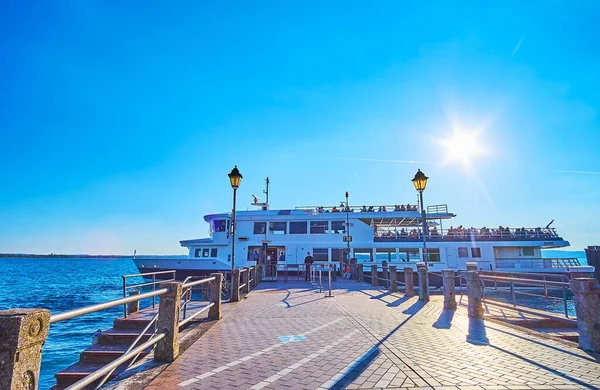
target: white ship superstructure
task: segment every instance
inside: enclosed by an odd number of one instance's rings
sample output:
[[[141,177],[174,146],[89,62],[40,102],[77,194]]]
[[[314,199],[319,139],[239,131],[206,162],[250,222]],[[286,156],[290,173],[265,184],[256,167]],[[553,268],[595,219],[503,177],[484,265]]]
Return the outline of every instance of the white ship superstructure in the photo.
[[[380,263],[397,264],[399,268],[410,266],[416,269],[416,263],[423,261],[423,243],[421,214],[417,205],[371,206],[301,207],[292,209],[270,210],[267,203],[254,202],[259,210],[236,212],[235,267],[239,268],[260,263],[272,266],[301,265],[308,252],[318,261],[331,261],[343,263],[354,257],[360,263]],[[542,249],[568,247],[570,242],[564,240],[551,226],[531,228],[466,228],[452,226],[453,213],[449,212],[447,205],[435,205],[426,207],[427,233],[427,255],[430,271],[445,269],[464,270],[467,262],[477,262],[479,269],[509,272],[540,272],[547,273],[568,272],[568,267],[580,265],[577,259],[551,259],[542,257]],[[208,214],[203,219],[209,224],[210,237],[180,241],[190,251],[187,259],[133,259],[140,272],[150,272],[159,269],[176,269],[179,278],[191,275],[202,275],[217,271],[231,271],[232,235],[231,231],[232,213]]]

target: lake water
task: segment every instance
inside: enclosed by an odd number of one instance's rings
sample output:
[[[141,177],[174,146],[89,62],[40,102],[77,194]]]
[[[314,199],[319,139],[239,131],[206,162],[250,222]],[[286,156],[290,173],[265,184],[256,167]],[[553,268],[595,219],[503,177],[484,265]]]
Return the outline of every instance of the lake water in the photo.
[[[3,271],[0,277],[0,309],[15,308],[47,308],[54,314],[115,299],[122,298],[122,275],[139,273],[131,259],[121,258],[108,259],[82,258],[0,258],[0,265]],[[113,308],[54,324],[50,327],[50,335],[44,346],[39,389],[47,389],[55,384],[54,373],[78,361],[80,352],[89,346],[93,335],[98,328],[104,330],[112,327],[113,319],[122,315],[122,306]],[[528,301],[518,301],[521,304],[562,313],[562,304],[534,298]],[[147,299],[141,306],[146,306],[151,303]],[[127,284],[139,283],[143,280],[139,279]]]
[[[3,271],[0,277],[0,309],[13,308],[47,308],[54,314],[115,299],[122,298],[122,275],[139,273],[131,259],[57,258],[1,258],[0,263]],[[113,319],[122,314],[122,306],[53,324],[50,328],[50,335],[44,346],[39,389],[48,389],[55,384],[54,373],[79,360],[79,353],[88,347],[91,343],[92,336],[97,329],[107,329],[112,327]]]

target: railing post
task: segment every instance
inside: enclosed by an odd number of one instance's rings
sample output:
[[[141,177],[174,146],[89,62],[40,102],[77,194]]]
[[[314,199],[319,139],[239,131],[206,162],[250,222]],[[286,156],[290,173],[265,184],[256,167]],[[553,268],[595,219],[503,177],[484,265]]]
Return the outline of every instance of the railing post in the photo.
[[[233,270],[232,279],[231,293],[230,302],[236,302],[240,301],[240,269],[237,268]]]
[[[446,269],[441,271],[443,283],[444,303],[444,309],[455,310],[457,306],[455,295],[455,271],[448,269]]]
[[[378,274],[377,265],[371,265],[371,282],[372,286],[378,286],[378,278],[377,280]]]
[[[251,268],[250,266],[250,276],[252,287],[256,287],[257,283],[256,274],[257,274],[256,270],[256,266],[252,266]]]
[[[481,282],[477,271],[467,271],[466,274],[467,285],[468,305],[468,316],[472,318],[482,318],[484,313],[483,309],[482,300],[482,295]]]
[[[264,271],[265,273],[264,265],[258,263],[257,268],[256,276],[257,280],[257,284],[263,281],[264,279]]]
[[[44,309],[13,309],[0,312],[0,389],[37,389],[39,384],[39,378],[43,344],[48,336],[50,312]]]
[[[569,274],[571,281],[572,279],[585,278],[594,278],[594,273],[589,269],[592,267],[580,266],[571,266],[573,267],[569,267]]]
[[[221,306],[222,296],[221,292],[223,280],[223,274],[219,273],[212,273],[210,276],[215,278],[215,280],[210,282],[209,286],[210,292],[210,302],[214,304],[210,309],[209,307],[208,316],[208,320],[219,320],[221,317]]]
[[[250,286],[250,268],[248,267],[244,267],[245,272],[243,273],[242,280],[242,284],[245,284],[244,291],[242,291],[246,294],[247,294],[251,291]]]
[[[579,345],[582,349],[596,352],[600,352],[600,287],[595,278],[577,278],[570,281],[572,291],[574,295],[574,300],[577,318],[577,324],[579,332]]]
[[[414,271],[411,267],[406,267],[403,269],[404,271],[405,295],[411,297],[415,295],[414,284],[414,279],[413,275]]]
[[[382,264],[382,275],[383,279],[389,279],[388,265],[387,261],[383,261]],[[389,286],[388,281],[384,280],[383,282],[383,286],[386,287],[388,287]]]
[[[357,264],[357,270],[358,282],[363,283],[364,281],[364,269],[363,264]]]
[[[466,270],[469,271],[477,271],[477,262],[466,262]]]
[[[389,269],[390,289],[391,292],[398,292],[397,277],[397,270],[396,266],[390,266]]]
[[[157,327],[159,332],[166,332],[166,336],[157,343],[154,354],[154,360],[161,362],[172,362],[179,356],[179,327],[180,305],[180,299],[182,291],[182,283],[170,281],[168,282],[163,282],[158,286],[161,288],[166,288],[167,292],[160,297],[158,312]]]
[[[128,305],[128,314],[132,314],[138,311],[139,311],[140,303],[140,301],[133,301],[135,302],[130,302]],[[139,295],[140,293],[140,291],[137,290],[129,292],[129,296]]]
[[[418,278],[419,288],[419,300],[425,302],[429,301],[429,289],[428,276],[427,269],[424,262],[419,262],[421,263],[417,263]]]
[[[122,283],[123,297],[124,299],[127,295],[126,276],[124,275],[122,275]],[[123,318],[126,318],[127,316],[127,306],[125,303],[123,306]]]

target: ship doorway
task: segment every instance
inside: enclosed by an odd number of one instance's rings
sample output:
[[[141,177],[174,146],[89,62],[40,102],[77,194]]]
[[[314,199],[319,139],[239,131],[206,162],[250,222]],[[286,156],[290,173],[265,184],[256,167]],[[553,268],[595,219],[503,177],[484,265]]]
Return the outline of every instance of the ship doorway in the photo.
[[[280,247],[274,246],[272,247],[267,247],[265,253],[266,253],[265,276],[265,281],[277,281],[278,265],[285,265],[285,247]]]

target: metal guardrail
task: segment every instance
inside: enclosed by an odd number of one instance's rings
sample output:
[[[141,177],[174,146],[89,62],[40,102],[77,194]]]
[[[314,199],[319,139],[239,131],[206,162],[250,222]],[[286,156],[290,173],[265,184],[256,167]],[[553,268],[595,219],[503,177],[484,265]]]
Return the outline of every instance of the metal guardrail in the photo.
[[[85,377],[67,388],[69,390],[75,390],[82,389],[99,379],[102,381],[95,385],[96,390],[103,385],[118,366],[128,361],[131,361],[127,368],[131,366],[142,352],[148,348],[157,344],[160,340],[166,336],[166,332],[159,333],[155,326],[157,322],[159,313],[156,314],[130,345],[122,356]],[[113,307],[127,304],[149,298],[153,298],[164,294],[168,291],[165,287],[151,292],[126,297],[53,315],[50,316],[50,324],[67,320]],[[180,296],[183,300],[182,305],[187,305],[186,297],[189,295],[191,300],[191,288],[215,281],[216,277],[210,277],[188,283],[189,277],[181,287],[186,291]],[[180,327],[186,324],[215,305],[212,301],[211,303],[192,315],[179,321]],[[147,341],[136,347],[139,342],[146,333],[154,324],[155,330]],[[126,277],[141,276],[137,274],[135,275],[125,275],[122,280],[126,281]],[[159,273],[167,273],[173,271],[162,271]]]
[[[478,272],[481,283],[483,302],[494,305],[495,301],[485,294],[485,289],[510,294],[513,306],[517,308],[517,295],[536,297],[551,300],[562,301],[563,303],[565,317],[569,319],[567,293],[570,289],[570,283],[567,281],[547,280],[549,276],[558,277],[558,275],[546,274],[523,274],[519,273],[519,276],[529,276],[527,277],[504,276],[505,273],[498,273],[491,271]],[[458,271],[457,276],[460,280],[460,286],[461,300],[463,293],[463,279],[466,285],[465,271]],[[552,296],[549,292],[551,290],[557,290],[561,292],[561,297]],[[544,290],[542,294],[531,292],[532,288],[540,287]],[[531,291],[522,291],[527,289]]]
[[[152,286],[152,290],[156,292],[156,285],[162,282],[171,281],[175,281],[176,270],[167,270],[165,271],[160,271],[145,273],[122,275],[123,283],[123,297],[127,297],[127,291],[133,289],[138,289],[142,287],[148,286]],[[141,283],[133,285],[127,285],[127,278],[138,277],[148,278],[150,275],[152,278],[152,282]],[[159,279],[159,281],[156,280],[156,275],[168,274],[171,273],[173,278],[167,279]],[[127,318],[127,309],[125,304],[123,307],[123,312],[124,318]],[[154,309],[156,302],[154,296],[152,302],[152,306]]]

